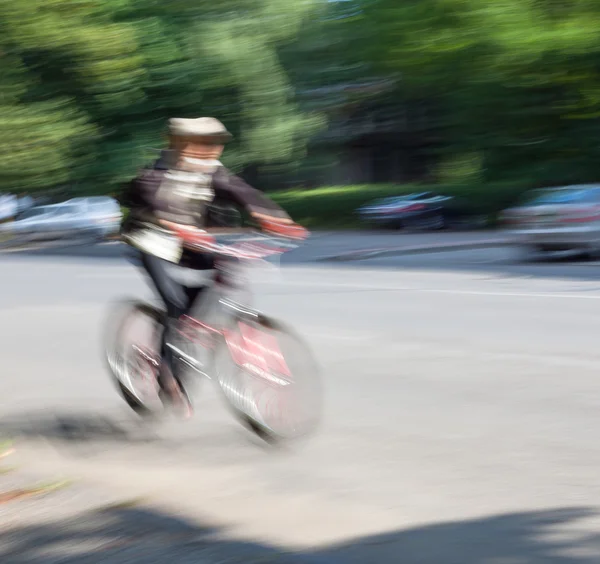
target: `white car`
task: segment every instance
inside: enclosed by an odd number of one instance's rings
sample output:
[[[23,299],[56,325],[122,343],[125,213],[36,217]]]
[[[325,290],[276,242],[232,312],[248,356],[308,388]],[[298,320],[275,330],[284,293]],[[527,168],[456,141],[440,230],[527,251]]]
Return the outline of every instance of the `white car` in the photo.
[[[119,205],[114,199],[105,197],[95,198],[76,198],[62,203],[30,208],[17,216],[13,222],[2,225],[2,231],[18,238],[27,240],[56,239],[70,237],[90,237],[94,239],[101,240],[118,231],[122,217]]]
[[[97,232],[99,237],[104,238],[118,233],[122,219],[122,214],[120,206],[118,202],[112,198],[108,197],[88,197],[86,198],[75,198],[58,205],[73,206],[77,206],[77,212],[87,223],[86,228],[93,232]]]
[[[513,241],[527,251],[539,252],[556,251],[579,251],[595,255],[600,254],[600,185],[577,185],[533,191],[528,194],[520,204],[505,211],[502,216],[503,223],[507,226]]]
[[[18,210],[18,201],[15,195],[7,194],[0,194],[0,221],[7,220],[14,217]]]

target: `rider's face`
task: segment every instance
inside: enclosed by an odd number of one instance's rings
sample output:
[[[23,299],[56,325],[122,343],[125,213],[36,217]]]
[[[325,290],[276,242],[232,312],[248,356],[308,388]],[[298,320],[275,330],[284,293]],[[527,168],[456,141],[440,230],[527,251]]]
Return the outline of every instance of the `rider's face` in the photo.
[[[172,139],[172,145],[180,158],[207,159],[220,159],[224,148],[222,144],[215,143],[213,139],[209,138],[203,138],[195,137],[189,138],[180,137]]]

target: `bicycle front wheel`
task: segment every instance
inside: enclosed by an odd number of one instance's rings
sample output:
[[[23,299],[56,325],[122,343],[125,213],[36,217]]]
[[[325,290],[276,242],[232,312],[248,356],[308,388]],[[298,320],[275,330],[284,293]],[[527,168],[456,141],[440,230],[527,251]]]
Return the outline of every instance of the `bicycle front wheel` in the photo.
[[[260,437],[271,443],[294,440],[311,435],[317,428],[321,417],[322,395],[320,375],[317,363],[309,347],[291,328],[270,318],[257,314],[253,316],[235,317],[215,353],[214,364],[214,374],[226,401],[237,416]]]

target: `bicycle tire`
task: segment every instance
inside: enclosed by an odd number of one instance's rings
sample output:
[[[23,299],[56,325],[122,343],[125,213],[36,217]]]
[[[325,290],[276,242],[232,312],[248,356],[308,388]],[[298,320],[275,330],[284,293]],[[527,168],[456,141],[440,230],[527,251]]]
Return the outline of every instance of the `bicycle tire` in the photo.
[[[248,372],[234,361],[230,346],[225,339],[221,340],[215,350],[213,362],[213,373],[226,404],[238,420],[264,441],[274,445],[293,442],[310,437],[315,433],[321,420],[322,410],[322,393],[320,371],[311,349],[299,335],[287,325],[254,311],[254,315],[234,316],[229,327],[229,331],[236,331],[237,322],[253,325],[263,331],[275,332],[289,341],[295,350],[296,358],[290,359],[289,347],[283,352],[286,362],[293,361],[294,379],[304,387],[304,395],[300,411],[305,411],[305,417],[294,425],[279,425],[263,411],[265,400],[263,395],[261,408],[257,393],[268,393],[268,389],[274,390],[275,396],[267,397],[266,401],[271,400],[280,401],[284,394],[291,393]],[[294,395],[292,401],[298,400],[298,389],[291,388]]]
[[[140,416],[151,417],[156,415],[157,410],[150,407],[134,391],[123,382],[124,377],[122,371],[126,368],[122,365],[125,360],[119,357],[118,349],[123,343],[123,332],[128,321],[137,316],[146,317],[156,326],[164,324],[164,312],[150,304],[141,301],[129,299],[124,299],[114,304],[107,320],[104,341],[104,357],[113,381],[122,397],[130,408]]]

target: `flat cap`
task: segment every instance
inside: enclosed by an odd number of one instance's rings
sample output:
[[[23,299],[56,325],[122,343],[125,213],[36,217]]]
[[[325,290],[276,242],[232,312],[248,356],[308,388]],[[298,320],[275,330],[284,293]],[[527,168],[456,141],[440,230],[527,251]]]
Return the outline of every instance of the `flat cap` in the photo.
[[[232,136],[221,122],[215,118],[207,117],[195,118],[197,119],[175,118],[171,118],[168,123],[169,133],[174,136],[197,137],[207,137],[214,138],[216,141],[224,143],[230,141]]]

